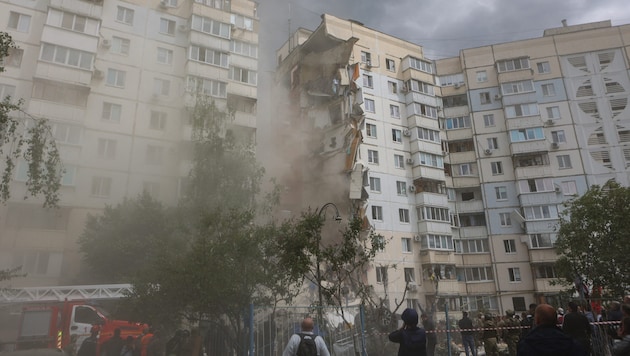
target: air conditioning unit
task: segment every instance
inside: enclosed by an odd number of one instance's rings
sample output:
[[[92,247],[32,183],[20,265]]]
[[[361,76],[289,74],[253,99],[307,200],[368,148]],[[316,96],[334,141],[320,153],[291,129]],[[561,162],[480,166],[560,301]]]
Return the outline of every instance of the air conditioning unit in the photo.
[[[553,125],[554,125],[554,120],[550,119],[546,120],[546,125],[550,126]]]
[[[111,40],[107,39],[103,39],[101,42],[101,46],[102,48],[106,48],[106,49],[111,47]]]
[[[454,83],[454,88],[457,89],[458,89],[462,86],[461,85],[460,83],[456,83],[455,85]]]
[[[365,64],[367,68],[371,68],[372,67],[372,63],[371,60],[366,60]]]
[[[414,185],[410,185],[408,188],[409,192],[415,193],[414,192],[416,191],[416,187]]]
[[[402,94],[403,93],[407,93],[409,90],[406,85],[403,85],[401,89]]]
[[[169,6],[168,2],[165,0],[161,0],[160,3],[160,7],[163,8],[168,8]]]
[[[559,147],[559,143],[555,142],[552,142],[551,147],[553,149],[558,149]]]
[[[407,137],[410,137],[411,135],[411,131],[409,129],[405,129],[403,132],[403,135]]]
[[[421,236],[417,235],[415,237],[414,235],[414,239],[413,237],[414,242],[421,242]]]
[[[554,189],[556,193],[558,193],[562,192],[562,191],[561,187],[556,185]]]
[[[494,96],[495,101],[496,100],[500,100],[502,98],[501,95],[497,94]]]
[[[182,24],[178,25],[178,30],[182,32],[184,32],[188,31],[188,25],[186,24]]]
[[[485,155],[492,155],[492,150],[490,149],[485,149],[484,152]]]
[[[95,79],[102,79],[104,77],[104,73],[103,71],[98,69],[94,69],[92,77]]]
[[[409,283],[408,283],[407,287],[409,291],[417,291],[417,287],[418,287],[416,283],[411,282]]]
[[[414,161],[413,158],[407,158],[406,161],[406,163],[410,165],[413,164]]]

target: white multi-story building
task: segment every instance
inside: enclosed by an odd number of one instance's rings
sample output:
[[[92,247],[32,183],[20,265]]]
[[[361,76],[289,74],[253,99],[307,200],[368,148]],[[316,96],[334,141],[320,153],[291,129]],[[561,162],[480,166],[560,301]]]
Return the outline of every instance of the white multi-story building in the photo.
[[[365,219],[366,225],[390,241],[366,273],[375,293],[389,309],[398,303],[442,312],[447,304],[450,310],[523,311],[533,302],[561,303],[558,298],[561,287],[549,283],[557,276],[553,265],[557,257],[553,245],[556,227],[563,202],[584,193],[591,184],[602,184],[611,178],[629,186],[630,141],[629,76],[630,25],[612,27],[609,21],[550,29],[539,38],[461,50],[458,57],[431,61],[423,56],[422,47],[368,28],[359,23],[324,15],[316,31],[299,30],[277,53],[281,61],[277,73],[278,124],[274,131],[284,142],[277,153],[287,164],[277,166],[286,187],[285,210],[296,211],[333,201],[342,212]]]
[[[236,137],[254,142],[256,130],[258,40],[257,4],[249,0],[126,0],[114,1],[92,0],[54,0],[38,1],[0,0],[0,28],[11,35],[18,46],[5,61],[6,72],[0,76],[0,95],[25,99],[24,108],[28,114],[50,120],[66,172],[62,180],[60,208],[46,211],[36,199],[23,200],[24,166],[18,165],[12,200],[0,208],[0,269],[21,266],[29,277],[12,280],[12,285],[55,285],[75,283],[80,256],[76,242],[85,225],[87,215],[146,191],[165,203],[172,204],[178,200],[181,179],[188,174],[189,160],[183,143],[192,139],[188,110],[199,90],[210,97],[221,107],[235,114],[230,128]]]

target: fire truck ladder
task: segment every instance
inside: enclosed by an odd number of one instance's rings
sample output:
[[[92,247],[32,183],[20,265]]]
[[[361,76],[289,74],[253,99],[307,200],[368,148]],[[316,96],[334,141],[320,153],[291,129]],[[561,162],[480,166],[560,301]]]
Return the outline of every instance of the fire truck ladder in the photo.
[[[131,293],[133,288],[131,284],[110,284],[108,285],[88,285],[66,286],[32,287],[28,287],[15,289],[5,288],[0,288],[0,303],[17,303],[40,302],[53,302],[69,300],[90,300],[117,299],[122,298]]]

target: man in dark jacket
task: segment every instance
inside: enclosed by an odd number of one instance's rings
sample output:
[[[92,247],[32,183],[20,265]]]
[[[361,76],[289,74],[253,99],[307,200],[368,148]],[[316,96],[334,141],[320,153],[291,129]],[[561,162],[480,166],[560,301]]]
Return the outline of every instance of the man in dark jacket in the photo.
[[[463,314],[463,319],[459,320],[458,325],[461,330],[461,334],[463,345],[465,350],[466,356],[477,356],[477,352],[475,342],[473,328],[473,324],[472,320],[468,316],[468,312],[464,311]]]
[[[426,334],[424,329],[418,327],[418,313],[413,309],[407,308],[402,314],[403,326],[399,329],[394,331],[389,334],[389,340],[400,345],[398,353],[398,356],[426,356]]]
[[[431,315],[423,313],[421,316],[423,326],[425,330],[426,336],[427,356],[434,356],[435,352],[435,347],[437,343],[436,327]]]
[[[579,312],[577,303],[572,301],[568,303],[569,312],[563,318],[562,330],[568,335],[572,337],[582,344],[582,346],[588,350],[590,350],[591,338],[591,334],[592,330],[589,321],[585,315]]]
[[[98,339],[98,335],[101,329],[97,325],[93,325],[90,331],[91,335],[86,339],[82,342],[81,346],[78,351],[77,356],[96,356],[97,347]]]
[[[518,343],[518,356],[588,356],[588,351],[582,345],[572,338],[564,333],[556,326],[557,318],[556,310],[550,305],[546,304],[542,304],[536,307],[534,317],[535,327]]]
[[[116,328],[112,337],[108,340],[104,342],[101,348],[101,354],[105,356],[120,356],[122,348],[125,344],[125,340],[122,339],[121,334],[121,328]]]

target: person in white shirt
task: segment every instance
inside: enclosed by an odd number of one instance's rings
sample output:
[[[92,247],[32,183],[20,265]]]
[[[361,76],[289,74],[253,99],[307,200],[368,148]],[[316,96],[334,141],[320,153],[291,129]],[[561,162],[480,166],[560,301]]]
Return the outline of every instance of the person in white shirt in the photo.
[[[301,333],[296,334],[292,335],[283,352],[282,356],[296,356],[300,344],[302,340],[302,335],[313,336],[317,350],[317,356],[331,356],[324,341],[322,337],[317,335],[314,335],[313,331],[314,327],[314,322],[312,318],[306,316],[301,324]]]

